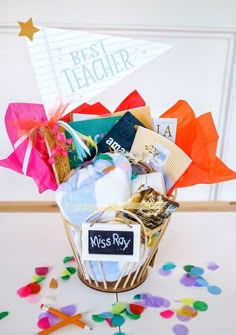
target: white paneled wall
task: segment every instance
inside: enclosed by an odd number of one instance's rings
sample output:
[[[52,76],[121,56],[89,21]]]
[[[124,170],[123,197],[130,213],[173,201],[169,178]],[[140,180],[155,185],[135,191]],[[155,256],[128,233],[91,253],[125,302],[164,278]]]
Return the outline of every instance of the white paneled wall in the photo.
[[[170,51],[105,92],[93,101],[98,99],[111,109],[115,108],[124,97],[134,89],[138,90],[151,108],[153,114],[158,116],[180,99],[187,100],[198,116],[211,110],[220,136],[218,154],[232,169],[236,170],[236,155],[233,155],[234,149],[236,124],[235,69],[236,4],[234,0],[220,1],[174,1],[134,1],[81,1],[43,0],[39,2],[26,0],[18,1],[8,0],[0,3],[0,129],[1,133],[0,158],[7,156],[11,148],[3,125],[4,113],[9,102],[40,102],[40,96],[31,66],[24,38],[17,38],[19,29],[15,21],[25,21],[32,17],[36,25],[47,25],[56,27],[89,30],[109,34],[116,34],[169,43],[174,46]],[[50,192],[39,195],[35,186],[31,180],[6,169],[0,168],[0,201],[7,200],[39,200],[54,199],[54,194]],[[178,191],[179,200],[235,200],[236,182],[232,181],[216,186],[201,185]]]

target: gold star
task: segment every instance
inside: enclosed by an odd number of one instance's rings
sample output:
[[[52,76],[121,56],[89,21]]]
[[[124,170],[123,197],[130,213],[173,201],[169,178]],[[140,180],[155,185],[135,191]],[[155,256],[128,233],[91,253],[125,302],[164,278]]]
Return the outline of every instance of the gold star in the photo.
[[[34,33],[38,32],[41,29],[36,28],[33,24],[32,18],[31,18],[26,22],[19,22],[18,20],[19,27],[20,25],[21,30],[18,35],[19,36],[24,36],[28,37],[32,42]]]

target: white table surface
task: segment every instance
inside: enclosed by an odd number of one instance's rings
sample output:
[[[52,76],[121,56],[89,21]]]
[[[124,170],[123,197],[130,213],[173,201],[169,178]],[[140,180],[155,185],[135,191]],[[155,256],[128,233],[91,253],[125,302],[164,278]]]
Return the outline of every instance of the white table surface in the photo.
[[[126,293],[118,294],[103,293],[90,289],[80,282],[75,274],[67,281],[62,281],[59,274],[64,270],[63,257],[72,254],[61,219],[59,214],[14,214],[0,213],[0,312],[9,310],[9,315],[0,321],[0,335],[35,335],[39,330],[37,323],[41,303],[49,303],[58,308],[71,304],[76,304],[78,312],[88,312],[82,318],[93,327],[92,331],[84,330],[72,325],[67,326],[51,333],[57,335],[72,335],[86,333],[93,335],[112,335],[120,330],[116,328],[111,328],[105,323],[95,323],[91,318],[91,314],[97,314],[109,310],[112,304],[118,300],[131,303],[134,295],[138,293],[147,292],[167,298],[173,303],[171,307],[175,308],[179,305],[174,301],[184,297],[192,297],[197,300],[205,301],[209,307],[206,312],[200,312],[197,317],[186,323],[178,321],[175,316],[167,321],[158,314],[164,309],[147,308],[140,319],[136,321],[127,319],[121,329],[126,335],[174,335],[172,328],[174,324],[184,324],[188,327],[190,335],[224,334],[231,335],[236,334],[235,312],[236,308],[236,268],[235,264],[236,248],[236,213],[177,213],[173,215],[172,220],[162,241],[156,261],[156,266],[150,270],[147,280],[139,287]],[[29,304],[25,298],[21,298],[16,294],[17,289],[31,282],[31,278],[36,266],[50,266],[50,271],[46,280],[42,282],[41,301],[36,304]],[[183,267],[186,263],[205,268],[205,273],[203,277],[211,284],[221,287],[223,294],[216,296],[210,294],[205,287],[186,287],[178,283],[184,272]],[[159,274],[158,269],[167,261],[172,261],[177,265],[170,276],[164,277]],[[52,277],[58,278],[59,289],[49,289],[49,282]],[[209,261],[214,261],[219,265],[219,269],[211,271],[206,268]]]

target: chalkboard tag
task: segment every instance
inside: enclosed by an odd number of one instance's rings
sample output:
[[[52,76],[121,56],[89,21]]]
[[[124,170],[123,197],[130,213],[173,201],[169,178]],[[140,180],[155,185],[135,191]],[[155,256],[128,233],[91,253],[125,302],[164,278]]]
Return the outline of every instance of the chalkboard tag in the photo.
[[[82,223],[82,260],[120,261],[138,262],[140,254],[140,224],[125,225],[127,224],[101,223],[95,224],[91,226],[89,223]]]

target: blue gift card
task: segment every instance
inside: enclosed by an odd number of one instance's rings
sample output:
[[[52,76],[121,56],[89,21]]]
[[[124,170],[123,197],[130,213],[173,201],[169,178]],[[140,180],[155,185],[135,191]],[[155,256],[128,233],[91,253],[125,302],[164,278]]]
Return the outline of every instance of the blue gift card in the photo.
[[[145,127],[140,121],[129,112],[126,112],[120,119],[112,128],[106,135],[98,144],[98,152],[102,153],[107,152],[118,152],[125,153],[126,151],[130,151],[136,132],[137,127],[140,126]]]

